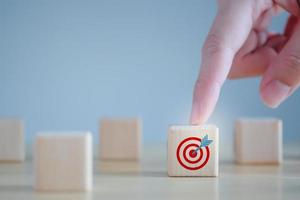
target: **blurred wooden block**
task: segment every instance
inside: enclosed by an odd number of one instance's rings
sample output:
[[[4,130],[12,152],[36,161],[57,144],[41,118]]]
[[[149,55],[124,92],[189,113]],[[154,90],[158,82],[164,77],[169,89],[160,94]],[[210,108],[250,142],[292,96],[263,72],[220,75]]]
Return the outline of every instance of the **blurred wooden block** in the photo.
[[[41,191],[86,191],[92,189],[92,170],[93,166],[92,145],[92,137],[90,133],[80,132],[61,133],[42,133],[38,134],[35,142],[34,161],[35,184],[34,189]]]
[[[142,125],[140,119],[103,119],[100,123],[100,158],[104,160],[136,160],[140,159],[141,149],[141,143]]]
[[[172,126],[169,128],[168,139],[168,176],[218,176],[218,144],[219,140],[218,135],[218,128],[213,125],[204,125],[200,126]]]
[[[282,162],[282,121],[278,119],[261,119],[241,119],[236,122],[235,133],[235,158],[237,163],[244,164],[278,164]]]
[[[129,161],[123,160],[102,160],[98,163],[98,167],[102,173],[117,174],[125,174],[130,175],[137,174],[141,172],[141,163],[133,160]]]
[[[17,119],[0,119],[0,161],[3,162],[19,162],[24,160],[25,159],[25,155],[24,134],[24,126],[22,121]]]

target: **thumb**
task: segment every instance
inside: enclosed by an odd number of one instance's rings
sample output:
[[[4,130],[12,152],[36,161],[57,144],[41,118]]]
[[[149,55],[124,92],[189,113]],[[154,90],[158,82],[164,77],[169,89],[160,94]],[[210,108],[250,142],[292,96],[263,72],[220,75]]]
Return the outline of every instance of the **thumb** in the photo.
[[[278,106],[299,87],[300,83],[300,24],[299,20],[295,26],[294,32],[290,39],[280,53],[277,58],[273,61],[264,75],[261,84],[260,89],[261,97],[265,104],[269,106],[274,108]]]

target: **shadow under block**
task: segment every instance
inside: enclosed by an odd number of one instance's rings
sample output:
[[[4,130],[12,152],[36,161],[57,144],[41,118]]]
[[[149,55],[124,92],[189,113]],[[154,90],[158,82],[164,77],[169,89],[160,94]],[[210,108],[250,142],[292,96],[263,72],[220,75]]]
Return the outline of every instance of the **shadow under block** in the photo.
[[[168,175],[171,176],[218,176],[218,141],[219,143],[218,129],[215,125],[202,125],[200,126],[172,126],[169,128],[168,139]]]
[[[141,149],[141,143],[142,125],[140,119],[103,119],[100,123],[100,158],[103,160],[136,160],[140,159]]]
[[[282,162],[282,121],[278,119],[261,119],[243,119],[237,120],[235,128],[235,159],[237,163],[242,164],[278,164]]]
[[[93,166],[92,145],[92,137],[90,133],[82,132],[71,132],[61,133],[42,133],[38,134],[35,142],[34,161],[34,167],[35,179],[34,188],[39,191],[87,191],[92,189],[92,170]]]
[[[24,160],[25,158],[25,154],[24,135],[24,126],[22,121],[17,119],[0,119],[0,162],[20,162]]]

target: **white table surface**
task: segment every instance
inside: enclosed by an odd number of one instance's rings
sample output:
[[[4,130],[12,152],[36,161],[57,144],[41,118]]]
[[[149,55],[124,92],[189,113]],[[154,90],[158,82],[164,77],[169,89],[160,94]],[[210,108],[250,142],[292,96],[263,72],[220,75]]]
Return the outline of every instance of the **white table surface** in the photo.
[[[94,187],[91,192],[81,193],[43,193],[34,191],[32,187],[33,178],[32,159],[28,158],[24,163],[0,163],[0,200],[19,199],[25,200],[38,199],[75,199],[89,200],[92,199],[102,200],[119,199],[179,199],[212,199],[216,200],[221,199],[270,199],[274,200],[281,199],[291,199],[295,200],[300,199],[300,154],[299,145],[285,152],[284,163],[280,166],[247,166],[235,165],[230,159],[220,160],[220,176],[216,178],[206,178],[192,177],[190,178],[168,177],[166,171],[166,148],[163,146],[156,146],[146,147],[144,150],[143,158],[139,164],[131,162],[102,162],[95,159],[94,164]]]

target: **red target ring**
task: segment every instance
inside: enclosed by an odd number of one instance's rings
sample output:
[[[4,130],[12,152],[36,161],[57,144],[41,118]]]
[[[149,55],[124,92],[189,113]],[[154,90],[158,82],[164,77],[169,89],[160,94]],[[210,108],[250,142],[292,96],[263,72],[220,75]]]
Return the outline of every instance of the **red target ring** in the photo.
[[[187,155],[186,150],[187,152],[188,148],[192,147],[196,147],[194,149],[190,150],[188,154],[189,154],[190,157],[197,156],[198,152],[194,153],[194,150],[198,148],[200,146],[195,144],[194,144],[190,144],[186,146],[183,151],[183,156],[185,160],[189,163],[194,164],[200,162],[203,156],[203,150],[201,149],[199,150],[200,154],[200,156],[197,160],[193,161],[188,158]],[[191,154],[195,154],[196,155],[191,155]]]
[[[210,156],[210,151],[208,146],[207,145],[204,149],[200,148],[199,151],[195,152],[195,151],[199,146],[201,142],[201,139],[197,137],[190,137],[185,139],[178,145],[176,153],[177,159],[181,166],[189,170],[198,170],[202,168],[206,165],[209,160]],[[191,160],[187,155],[189,155],[189,157],[194,158],[198,156],[199,155],[196,154],[200,154],[199,156],[200,157],[195,160]],[[202,162],[204,153],[206,154],[206,157],[204,161],[203,160]],[[181,155],[181,149],[183,148],[182,154],[184,155]],[[192,143],[188,144],[186,144],[190,142]],[[198,165],[195,164],[199,163],[198,164]]]

